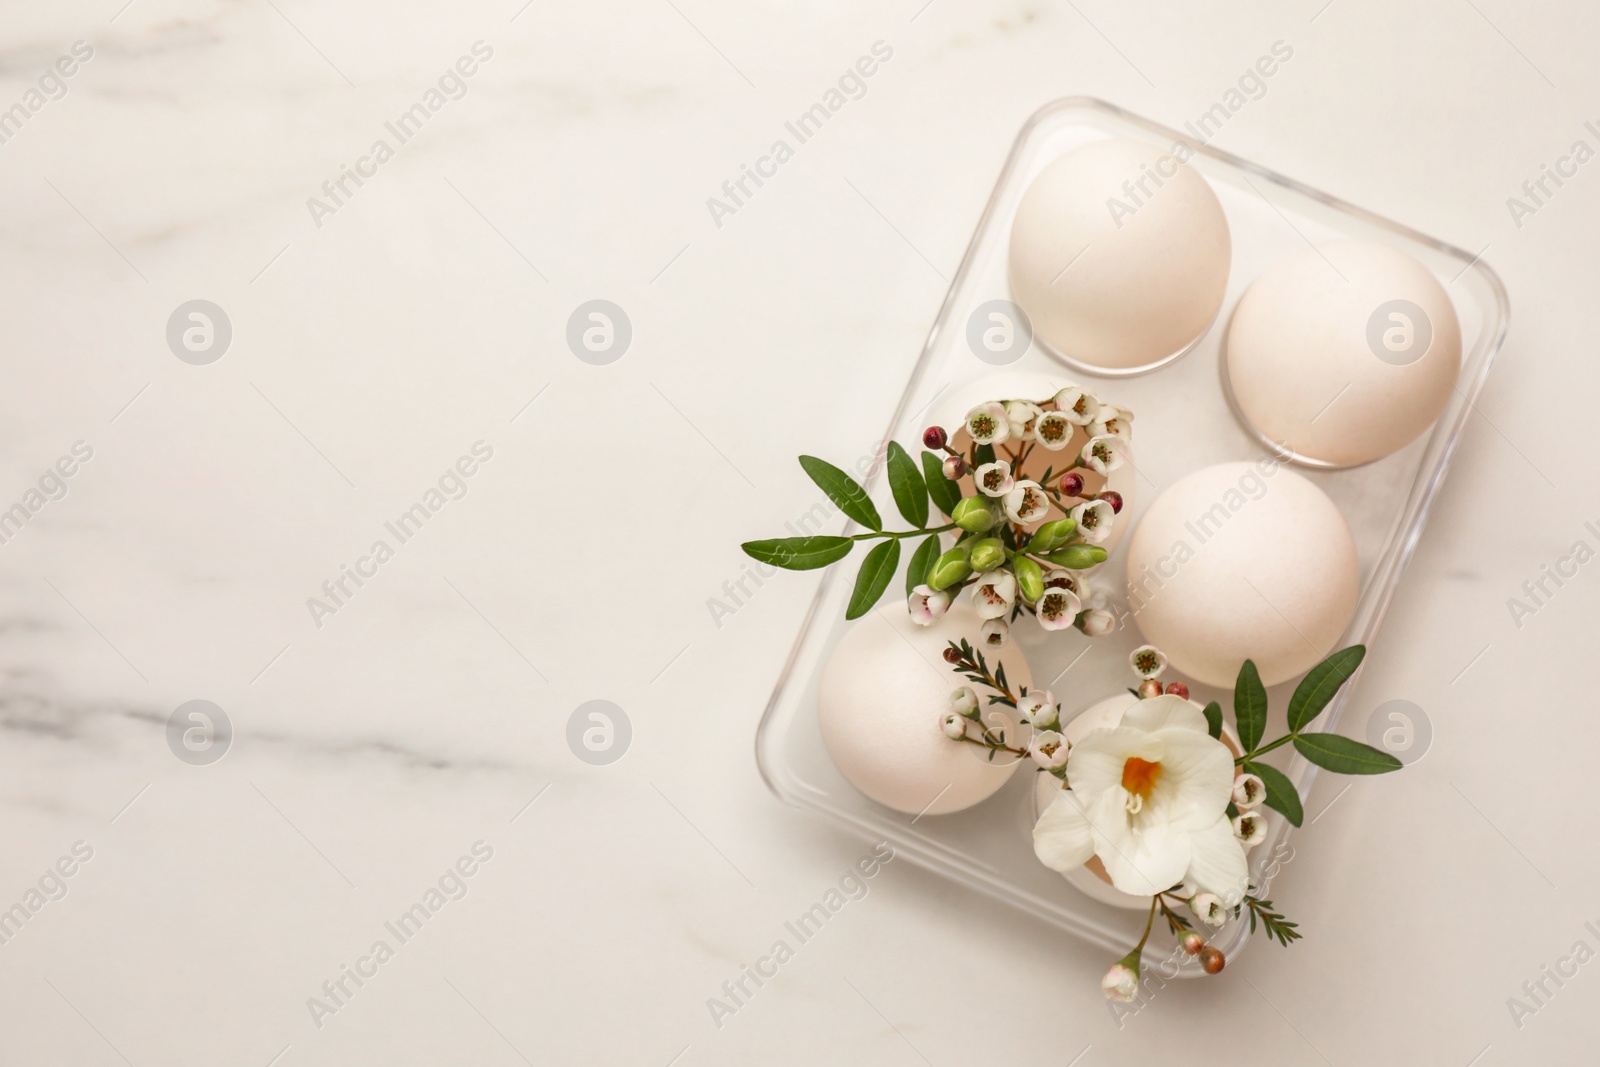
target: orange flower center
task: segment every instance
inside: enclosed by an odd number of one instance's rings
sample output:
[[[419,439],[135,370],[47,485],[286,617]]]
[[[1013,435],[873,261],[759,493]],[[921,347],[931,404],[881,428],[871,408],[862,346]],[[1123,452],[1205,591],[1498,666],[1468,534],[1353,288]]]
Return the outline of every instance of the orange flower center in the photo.
[[[1125,763],[1122,776],[1122,785],[1125,790],[1143,800],[1148,799],[1160,776],[1162,765],[1158,762],[1150,762],[1137,757],[1130,757]]]

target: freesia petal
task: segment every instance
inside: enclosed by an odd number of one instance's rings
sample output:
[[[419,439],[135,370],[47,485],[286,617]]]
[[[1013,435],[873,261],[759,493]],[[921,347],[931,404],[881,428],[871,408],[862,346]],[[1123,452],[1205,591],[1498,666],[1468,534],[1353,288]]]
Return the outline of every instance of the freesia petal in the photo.
[[[1123,727],[1090,730],[1074,747],[1068,761],[1068,778],[1075,792],[1081,793],[1087,803],[1092,805],[1105,791],[1120,790],[1125,765],[1128,759],[1136,756],[1154,763],[1160,760],[1162,751],[1157,740],[1147,733]]]
[[[1040,861],[1046,866],[1058,871],[1070,871],[1082,866],[1094,855],[1095,849],[1089,821],[1081,806],[1081,800],[1072,790],[1062,790],[1037,820],[1033,832],[1034,850]]]
[[[1208,734],[1208,726],[1201,708],[1185,698],[1171,693],[1138,701],[1125,712],[1120,725],[1151,732],[1171,728],[1178,728]]]
[[[1248,888],[1248,866],[1244,849],[1234,835],[1231,823],[1224,814],[1207,828],[1187,836],[1192,848],[1186,879],[1205,891],[1215,894],[1230,908],[1242,901]]]
[[[1190,832],[1205,829],[1225,810],[1230,799],[1234,777],[1233,756],[1223,744],[1204,733],[1197,733],[1181,728],[1168,728],[1151,735],[1160,743],[1162,770],[1148,803],[1178,830]]]
[[[1112,791],[1102,795],[1091,810],[1090,821],[1095,837],[1095,854],[1100,858],[1117,890],[1136,896],[1149,896],[1177,885],[1189,867],[1191,852],[1188,835],[1176,833],[1164,822],[1128,816],[1118,792]]]

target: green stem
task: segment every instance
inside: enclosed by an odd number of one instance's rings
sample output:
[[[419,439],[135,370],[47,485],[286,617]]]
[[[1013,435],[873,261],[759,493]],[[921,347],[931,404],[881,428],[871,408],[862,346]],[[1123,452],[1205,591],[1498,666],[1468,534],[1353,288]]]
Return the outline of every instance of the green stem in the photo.
[[[881,538],[902,539],[940,533],[948,531],[956,528],[956,524],[952,522],[939,527],[919,529],[901,532],[887,531],[877,531],[853,535],[849,540],[860,541]]]
[[[1253,760],[1264,754],[1280,747],[1292,741],[1298,733],[1291,733],[1275,741],[1246,754],[1236,758],[1234,762],[1236,766],[1248,761]]]
[[[1149,913],[1147,917],[1147,922],[1142,935],[1138,943],[1133,951],[1137,952],[1142,951],[1150,935],[1160,895],[1152,896],[1152,901]]]

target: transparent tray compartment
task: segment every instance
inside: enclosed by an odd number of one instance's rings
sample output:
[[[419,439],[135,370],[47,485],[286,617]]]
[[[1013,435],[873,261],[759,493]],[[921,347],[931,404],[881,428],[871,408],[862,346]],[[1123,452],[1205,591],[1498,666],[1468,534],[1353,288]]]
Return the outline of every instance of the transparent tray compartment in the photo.
[[[1033,371],[1076,382],[1136,412],[1132,450],[1139,483],[1120,521],[1133,524],[1162,489],[1198,468],[1229,461],[1267,459],[1274,454],[1231,410],[1219,354],[1229,318],[1243,291],[1270,264],[1313,243],[1354,238],[1382,241],[1410,253],[1441,278],[1462,322],[1463,362],[1455,393],[1431,432],[1400,451],[1371,464],[1344,470],[1292,468],[1321,487],[1341,508],[1355,537],[1362,570],[1361,594],[1344,643],[1373,644],[1489,367],[1505,336],[1509,305],[1498,277],[1475,256],[1098,100],[1072,97],[1041,108],[1020,132],[907,385],[885,437],[913,447],[943,394],[999,371]],[[1169,148],[1181,141],[1196,152],[1190,161],[1215,189],[1230,223],[1233,245],[1230,279],[1222,309],[1209,331],[1180,358],[1138,377],[1099,377],[1062,366],[1037,343],[1016,363],[998,369],[977,359],[965,342],[967,317],[983,301],[1010,298],[1006,254],[1012,217],[1026,187],[1045,165],[1077,146],[1106,137],[1133,138]],[[1120,957],[1138,939],[1145,915],[1094,902],[1037,861],[1031,846],[1033,770],[1024,764],[994,797],[963,812],[918,818],[886,809],[858,793],[835,769],[823,746],[816,717],[817,682],[828,655],[842,631],[853,575],[847,565],[826,572],[758,728],[755,753],[764,778],[777,796],[864,838],[889,841],[898,855],[1055,924]],[[1131,684],[1126,655],[1142,641],[1135,626],[1092,640],[1073,630],[1051,634],[1021,624],[1014,631],[1037,680],[1061,699],[1064,719]],[[1275,815],[1273,836],[1250,852],[1253,884],[1260,882],[1293,828]],[[1273,761],[1294,780],[1314,813],[1316,769],[1297,755]],[[1120,546],[1095,573],[1095,584],[1123,600],[1125,548]],[[1363,706],[1360,675],[1324,711],[1321,728],[1333,730],[1352,699]],[[1211,939],[1232,960],[1249,938],[1248,922],[1232,922]],[[881,448],[866,485],[876,500],[886,500]],[[1193,700],[1220,700],[1231,723],[1231,696],[1191,682]],[[1270,691],[1275,730],[1296,679]],[[1167,958],[1170,940],[1157,934],[1145,961]],[[898,610],[899,576],[879,610]],[[1198,963],[1182,958],[1180,974],[1197,976]],[[1292,917],[1293,903],[1278,897]]]

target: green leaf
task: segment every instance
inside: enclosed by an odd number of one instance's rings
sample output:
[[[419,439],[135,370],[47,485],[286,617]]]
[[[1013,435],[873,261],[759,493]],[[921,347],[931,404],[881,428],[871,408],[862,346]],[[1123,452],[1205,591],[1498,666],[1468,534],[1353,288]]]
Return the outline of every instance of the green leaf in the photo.
[[[923,540],[913,554],[908,564],[906,574],[906,589],[908,598],[918,585],[926,584],[928,575],[940,554],[940,535],[934,534]]]
[[[1204,715],[1207,722],[1209,735],[1214,739],[1220,739],[1222,724],[1222,711],[1219,702],[1213,701],[1204,706]]]
[[[806,536],[744,542],[741,547],[747,554],[758,561],[789,570],[808,570],[823,567],[843,558],[850,553],[854,543],[848,536]]]
[[[873,607],[884,593],[898,565],[900,549],[898,539],[888,539],[881,542],[869,552],[863,560],[847,610],[846,618],[852,620],[863,615]]]
[[[1393,755],[1342,735],[1331,733],[1309,733],[1296,736],[1293,743],[1297,751],[1309,761],[1324,769],[1343,774],[1380,774],[1400,769],[1403,763]]]
[[[1337,691],[1354,673],[1362,661],[1366,651],[1363,645],[1354,645],[1334,653],[1313,668],[1299,684],[1289,702],[1287,710],[1287,722],[1291,732],[1298,732],[1312,721],[1326,706]]]
[[[996,461],[996,453],[993,444],[985,444],[977,447],[974,451],[974,468]]]
[[[1247,762],[1242,765],[1244,770],[1261,778],[1266,787],[1265,805],[1281,813],[1294,827],[1301,827],[1303,818],[1303,806],[1297,790],[1287,776],[1276,768],[1266,764]]]
[[[921,475],[905,450],[896,442],[890,441],[887,448],[887,467],[888,479],[897,508],[906,521],[919,528],[926,527],[928,518],[928,494]]]
[[[1267,716],[1267,695],[1254,662],[1246,659],[1239,672],[1234,693],[1234,707],[1237,727],[1245,753],[1253,753],[1259,744],[1265,728]]]
[[[801,455],[799,461],[805,471],[843,513],[856,522],[872,530],[882,530],[882,522],[875,507],[863,488],[852,478],[836,467],[818,458]]]
[[[937,454],[931,451],[922,451],[921,459],[927,491],[933,502],[945,516],[950,515],[962,498],[961,490],[958,484],[943,475],[943,462]]]

